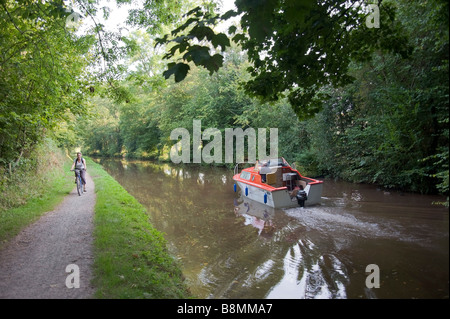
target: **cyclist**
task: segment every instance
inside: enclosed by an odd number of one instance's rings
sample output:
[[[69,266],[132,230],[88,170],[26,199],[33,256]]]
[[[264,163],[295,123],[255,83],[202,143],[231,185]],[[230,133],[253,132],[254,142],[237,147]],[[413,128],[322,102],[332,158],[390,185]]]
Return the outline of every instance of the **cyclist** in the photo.
[[[85,175],[86,169],[86,162],[84,158],[82,158],[82,154],[81,152],[77,152],[77,158],[75,159],[71,168],[72,171],[74,168],[80,170],[80,174],[82,181],[83,186],[83,191],[86,192],[86,173]],[[75,177],[77,177],[76,172],[75,173]],[[75,178],[75,182],[76,184],[76,180]]]

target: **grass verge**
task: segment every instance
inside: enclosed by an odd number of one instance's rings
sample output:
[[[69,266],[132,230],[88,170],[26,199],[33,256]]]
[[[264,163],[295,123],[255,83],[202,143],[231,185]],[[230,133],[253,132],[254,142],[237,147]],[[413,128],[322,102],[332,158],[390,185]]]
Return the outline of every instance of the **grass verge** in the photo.
[[[121,298],[131,299],[160,298],[170,299],[181,298],[190,298],[190,294],[185,284],[181,269],[174,258],[169,254],[166,241],[161,233],[154,228],[144,207],[133,197],[98,164],[87,158],[89,174],[93,178],[97,197],[95,211],[94,252],[95,256],[93,285],[97,288],[95,297],[116,299]]]
[[[66,161],[57,167],[53,167],[47,174],[45,179],[37,177],[34,181],[30,181],[27,183],[39,183],[42,185],[38,195],[26,200],[25,204],[18,207],[0,211],[0,247],[14,237],[24,228],[35,221],[45,213],[53,210],[74,187],[73,178],[69,178],[74,174],[69,171],[71,166],[70,161]]]

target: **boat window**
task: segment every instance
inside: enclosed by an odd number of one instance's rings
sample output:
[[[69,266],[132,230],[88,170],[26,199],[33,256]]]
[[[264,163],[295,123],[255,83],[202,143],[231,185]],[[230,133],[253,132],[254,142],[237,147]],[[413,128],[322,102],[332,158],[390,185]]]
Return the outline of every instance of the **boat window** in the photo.
[[[251,174],[251,173],[246,171],[242,171],[240,175],[241,178],[246,180],[250,180]]]
[[[280,167],[287,166],[287,162],[282,158],[277,158],[275,159],[270,159],[269,162],[269,166],[274,167],[274,166],[276,167]]]
[[[254,181],[255,177],[255,175],[252,176],[252,181]]]
[[[266,159],[257,161],[254,168],[255,168],[256,171],[261,171],[261,168],[266,167],[272,167],[270,168],[279,167],[283,167],[290,166],[288,162],[283,158],[269,158],[271,159]]]

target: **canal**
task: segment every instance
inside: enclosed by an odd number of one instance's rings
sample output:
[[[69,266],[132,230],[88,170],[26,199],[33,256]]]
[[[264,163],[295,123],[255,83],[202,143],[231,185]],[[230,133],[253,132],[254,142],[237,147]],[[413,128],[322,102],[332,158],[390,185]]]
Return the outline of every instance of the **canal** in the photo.
[[[148,210],[153,225],[164,234],[172,254],[179,260],[191,292],[199,298],[449,298],[449,227],[448,208],[432,203],[445,200],[441,197],[385,191],[372,185],[355,184],[325,179],[322,204],[312,207],[275,210],[258,203],[243,200],[239,193],[233,191],[232,169],[154,163],[149,161],[133,161],[98,159],[99,163],[131,194]],[[366,273],[367,265],[375,265],[379,270],[379,288],[368,288],[367,283],[376,283],[376,272]]]

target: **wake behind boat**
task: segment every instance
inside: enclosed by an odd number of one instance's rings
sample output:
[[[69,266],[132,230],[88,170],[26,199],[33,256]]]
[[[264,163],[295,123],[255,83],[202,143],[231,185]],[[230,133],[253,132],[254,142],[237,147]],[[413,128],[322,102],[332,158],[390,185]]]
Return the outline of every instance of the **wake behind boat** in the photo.
[[[282,158],[262,160],[257,161],[254,167],[245,168],[238,174],[238,163],[235,167],[235,174],[233,178],[242,191],[243,196],[274,208],[282,208],[298,206],[309,206],[319,204],[321,198],[323,186],[323,181],[318,180],[302,176],[296,169],[291,167],[287,161]]]

